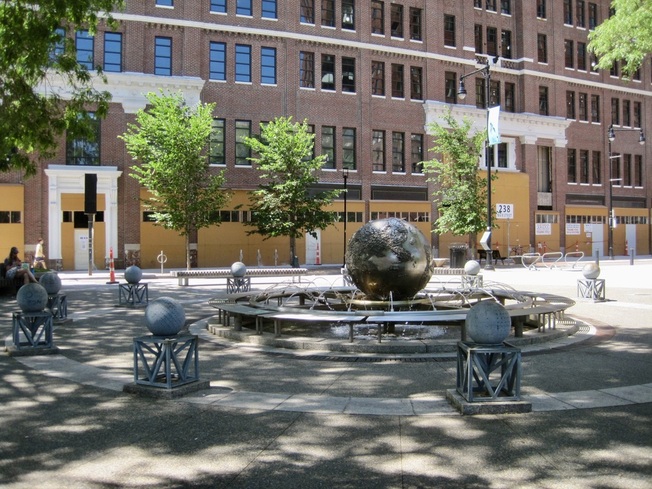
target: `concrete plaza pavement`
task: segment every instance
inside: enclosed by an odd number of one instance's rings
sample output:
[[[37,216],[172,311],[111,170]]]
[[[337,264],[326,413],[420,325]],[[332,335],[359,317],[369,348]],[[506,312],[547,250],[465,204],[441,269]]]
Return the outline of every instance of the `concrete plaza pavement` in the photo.
[[[154,399],[122,393],[122,387],[133,380],[133,338],[147,334],[143,308],[118,307],[118,285],[107,285],[108,272],[61,273],[70,321],[56,326],[54,335],[60,354],[28,357],[0,356],[0,393],[0,487],[76,488],[293,487],[419,488],[423,487],[652,488],[652,341],[650,335],[652,304],[652,259],[643,256],[630,265],[628,258],[600,262],[608,301],[598,302],[576,298],[581,267],[532,271],[519,266],[498,266],[495,271],[482,271],[485,282],[501,282],[517,289],[560,294],[578,301],[567,313],[585,325],[574,337],[523,349],[522,395],[533,403],[532,414],[461,416],[445,401],[445,391],[455,386],[456,364],[452,355],[334,355],[321,352],[289,351],[230,342],[206,333],[207,320],[216,313],[207,300],[224,294],[223,280],[196,280],[181,288],[168,273],[145,269],[143,281],[148,283],[150,300],[167,295],[183,303],[192,333],[200,334],[200,373],[211,388],[174,400]],[[15,299],[0,298],[0,323],[6,337],[10,334]],[[342,280],[325,266],[314,271],[317,280]],[[432,283],[455,279],[436,275]]]

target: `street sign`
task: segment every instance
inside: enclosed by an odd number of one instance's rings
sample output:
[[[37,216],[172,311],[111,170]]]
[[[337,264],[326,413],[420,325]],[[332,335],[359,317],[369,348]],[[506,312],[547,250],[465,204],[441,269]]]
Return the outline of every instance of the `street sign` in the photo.
[[[496,204],[496,219],[514,219],[514,204]]]

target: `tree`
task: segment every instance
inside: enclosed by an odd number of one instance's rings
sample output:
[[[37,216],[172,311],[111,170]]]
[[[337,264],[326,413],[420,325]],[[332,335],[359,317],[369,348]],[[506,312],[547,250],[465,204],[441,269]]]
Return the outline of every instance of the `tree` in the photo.
[[[652,0],[613,0],[610,7],[616,12],[587,35],[589,40],[588,50],[596,55],[598,59],[597,68],[609,70],[617,62],[622,62],[622,74],[631,78],[640,67],[647,54],[652,53]]]
[[[304,232],[316,237],[315,229],[324,229],[335,221],[335,214],[324,210],[340,192],[339,190],[316,192],[311,191],[318,182],[317,172],[321,169],[325,161],[325,155],[313,156],[313,145],[314,135],[309,132],[307,123],[293,123],[291,118],[280,117],[262,127],[260,137],[246,138],[244,142],[257,156],[250,158],[257,166],[260,171],[260,178],[265,181],[250,195],[252,216],[247,224],[256,228],[247,234],[257,233],[268,238],[286,236],[290,237],[290,263],[295,267],[296,239],[303,236]]]
[[[0,171],[22,170],[27,175],[33,175],[38,167],[29,157],[35,153],[42,159],[52,157],[58,145],[58,139],[64,131],[83,137],[92,136],[94,126],[85,110],[91,107],[97,116],[103,117],[108,110],[109,92],[94,89],[91,71],[78,62],[75,41],[70,34],[78,28],[88,29],[92,34],[100,21],[100,16],[105,14],[107,23],[114,24],[110,15],[98,12],[110,12],[123,7],[125,0],[77,0],[68,2],[57,0],[15,0],[0,2],[0,114]],[[51,85],[65,86],[66,94],[58,93]]]
[[[165,228],[174,230],[186,238],[186,248],[187,268],[190,269],[190,234],[199,229],[220,223],[219,211],[231,197],[222,187],[225,181],[223,173],[213,174],[210,169],[206,149],[211,131],[214,104],[198,104],[195,108],[187,106],[181,94],[160,95],[150,92],[147,96],[149,107],[138,111],[135,124],[128,124],[128,130],[120,137],[125,141],[127,150],[141,165],[132,166],[130,175],[148,190],[151,196],[144,200],[145,209],[152,211],[155,222]]]
[[[441,159],[434,158],[424,162],[424,172],[429,174],[428,181],[436,183],[433,196],[438,203],[439,216],[434,225],[434,231],[441,234],[449,232],[456,236],[468,235],[471,247],[475,249],[475,235],[486,229],[487,217],[487,180],[478,172],[478,159],[484,149],[486,130],[469,135],[472,123],[468,118],[459,123],[450,111],[443,117],[443,124],[433,123],[429,124],[429,131],[435,138],[435,146],[430,150],[441,156]]]

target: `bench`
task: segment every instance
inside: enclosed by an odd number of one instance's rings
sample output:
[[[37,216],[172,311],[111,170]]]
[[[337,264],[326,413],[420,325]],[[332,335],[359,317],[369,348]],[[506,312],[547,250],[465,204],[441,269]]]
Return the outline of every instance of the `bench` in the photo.
[[[230,269],[196,270],[182,270],[172,272],[173,276],[177,277],[179,286],[188,286],[190,278],[200,278],[204,279],[217,278],[225,278],[228,282],[232,282],[237,279],[245,279],[265,277],[274,277],[279,276],[288,277],[297,278],[300,283],[300,276],[308,274],[308,269],[304,268],[254,268],[247,269],[243,277],[235,277]]]
[[[504,265],[504,261],[506,257],[501,256],[500,251],[496,249],[494,249],[491,254],[493,262],[496,263],[499,259]],[[485,250],[479,249],[478,251],[479,263],[481,264],[483,259],[487,260],[487,251]]]

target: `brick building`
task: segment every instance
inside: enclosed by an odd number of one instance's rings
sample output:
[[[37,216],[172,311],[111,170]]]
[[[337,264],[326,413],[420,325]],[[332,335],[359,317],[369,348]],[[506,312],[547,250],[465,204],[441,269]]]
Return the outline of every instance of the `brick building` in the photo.
[[[0,205],[1,248],[22,244],[28,256],[40,235],[45,239],[48,260],[65,269],[87,268],[88,222],[84,210],[84,174],[97,174],[98,213],[95,219],[93,245],[96,266],[103,269],[112,247],[118,266],[133,262],[145,267],[158,267],[157,255],[165,253],[168,267],[184,266],[184,239],[149,223],[138,202],[142,190],[128,172],[133,163],[119,136],[145,104],[145,92],[182,90],[188,103],[216,102],[214,129],[210,144],[210,161],[216,171],[225,170],[227,186],[235,192],[220,226],[202,230],[193,239],[197,266],[226,266],[239,259],[250,265],[286,263],[287,239],[262,240],[243,225],[250,191],[260,183],[240,138],[258,133],[260,124],[282,115],[308,121],[315,133],[315,152],[330,156],[319,178],[323,188],[347,188],[347,199],[334,202],[333,209],[347,218],[299,244],[300,263],[340,263],[346,238],[368,220],[389,216],[406,218],[431,237],[434,252],[447,257],[449,244],[466,238],[430,233],[438,212],[419,162],[432,157],[427,127],[450,109],[457,116],[471,118],[479,131],[486,126],[486,105],[501,105],[501,143],[490,148],[488,158],[498,174],[492,198],[501,211],[492,240],[504,256],[512,248],[608,254],[608,209],[614,210],[613,251],[618,256],[635,247],[637,254],[650,254],[650,145],[638,145],[639,132],[650,126],[652,115],[652,65],[648,57],[634,80],[623,80],[616,65],[611,71],[595,71],[586,48],[588,32],[609,15],[609,1],[419,0],[376,1],[344,0],[196,0],[127,1],[126,11],[114,14],[120,24],[116,31],[101,28],[94,37],[83,31],[65,33],[76,38],[80,62],[103,66],[113,98],[107,119],[98,122],[98,140],[92,143],[62,139],[58,154],[28,181],[13,173],[0,175],[5,197]],[[468,96],[461,102],[456,94],[463,76]],[[472,72],[488,64],[489,79]],[[481,169],[486,170],[486,155],[479,155]],[[608,139],[609,127],[615,129],[613,142]]]

